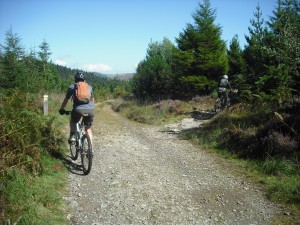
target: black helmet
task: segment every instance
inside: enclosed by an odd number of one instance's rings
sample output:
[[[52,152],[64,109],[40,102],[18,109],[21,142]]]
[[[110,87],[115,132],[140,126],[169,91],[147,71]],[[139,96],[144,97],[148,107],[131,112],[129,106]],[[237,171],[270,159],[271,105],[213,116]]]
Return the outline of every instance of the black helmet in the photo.
[[[74,77],[75,79],[75,81],[80,80],[84,81],[85,79],[84,74],[81,72],[77,72]]]

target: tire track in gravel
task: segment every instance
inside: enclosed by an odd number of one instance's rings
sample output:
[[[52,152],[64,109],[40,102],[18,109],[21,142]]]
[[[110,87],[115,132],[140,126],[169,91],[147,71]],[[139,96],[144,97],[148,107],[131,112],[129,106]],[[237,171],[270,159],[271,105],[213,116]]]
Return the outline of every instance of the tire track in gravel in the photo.
[[[186,140],[181,140],[175,135],[160,132],[161,127],[144,125],[129,121],[111,110],[109,104],[97,105],[95,119],[93,127],[95,156],[91,173],[84,177],[80,171],[72,169],[68,179],[68,193],[65,197],[68,204],[68,217],[70,224],[165,224],[260,224],[274,224],[274,218],[281,213],[281,209],[268,201],[262,192],[240,176],[237,176],[229,163],[213,155],[203,151]]]

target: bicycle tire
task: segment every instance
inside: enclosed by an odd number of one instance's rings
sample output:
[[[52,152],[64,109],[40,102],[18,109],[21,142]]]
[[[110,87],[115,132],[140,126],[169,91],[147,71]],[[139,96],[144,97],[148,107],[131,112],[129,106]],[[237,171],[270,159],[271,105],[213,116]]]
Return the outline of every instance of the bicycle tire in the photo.
[[[215,112],[218,113],[222,110],[222,106],[221,99],[219,98],[217,98],[215,105]]]
[[[92,165],[92,161],[93,157],[91,140],[90,139],[89,135],[85,134],[84,134],[82,138],[81,161],[82,161],[83,173],[86,175],[90,173]]]
[[[78,150],[76,146],[76,143],[71,143],[69,144],[70,148],[70,153],[72,161],[73,160],[77,160],[78,156]]]

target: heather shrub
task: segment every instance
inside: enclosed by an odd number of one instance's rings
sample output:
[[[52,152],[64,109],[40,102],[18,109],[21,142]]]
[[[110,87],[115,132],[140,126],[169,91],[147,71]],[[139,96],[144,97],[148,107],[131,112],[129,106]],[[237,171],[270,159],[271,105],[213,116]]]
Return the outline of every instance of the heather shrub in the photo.
[[[117,98],[112,102],[111,106],[112,104],[112,108],[115,112],[119,112],[124,108],[126,108],[129,104],[129,103],[125,101],[121,98]]]
[[[184,113],[184,111],[181,107],[182,105],[182,101],[178,100],[165,100],[161,101],[152,105],[153,108],[158,111],[161,112],[173,113],[179,115]]]
[[[215,103],[216,99],[214,97],[210,96],[206,95],[208,96],[197,96],[193,98],[192,99],[192,100],[188,102],[193,105],[193,107],[199,110],[204,111],[214,111],[215,107]]]
[[[298,144],[296,140],[292,138],[288,135],[285,135],[277,131],[271,130],[270,129],[267,136],[261,139],[261,145],[264,150],[266,155],[268,156],[275,157],[279,157],[283,158],[285,157],[289,158],[293,158],[293,156],[297,156],[297,152]],[[299,156],[299,151],[298,154]]]
[[[230,128],[232,129],[227,128],[223,129],[221,133],[217,138],[217,142],[219,143],[221,147],[225,147],[226,148],[232,153],[236,154],[241,157],[246,158],[257,158],[261,157],[262,152],[258,151],[257,151],[259,144],[255,134],[256,134],[254,129],[245,129],[245,130],[234,127]]]

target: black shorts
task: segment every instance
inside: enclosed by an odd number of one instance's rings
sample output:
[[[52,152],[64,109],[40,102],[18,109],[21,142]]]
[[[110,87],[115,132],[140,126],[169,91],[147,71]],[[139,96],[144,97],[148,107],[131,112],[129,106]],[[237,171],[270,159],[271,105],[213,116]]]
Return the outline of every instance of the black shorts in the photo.
[[[71,122],[76,123],[80,121],[81,117],[83,117],[84,124],[85,124],[87,128],[90,128],[92,126],[94,115],[94,109],[73,109],[71,113]],[[86,115],[88,116],[83,116]]]

